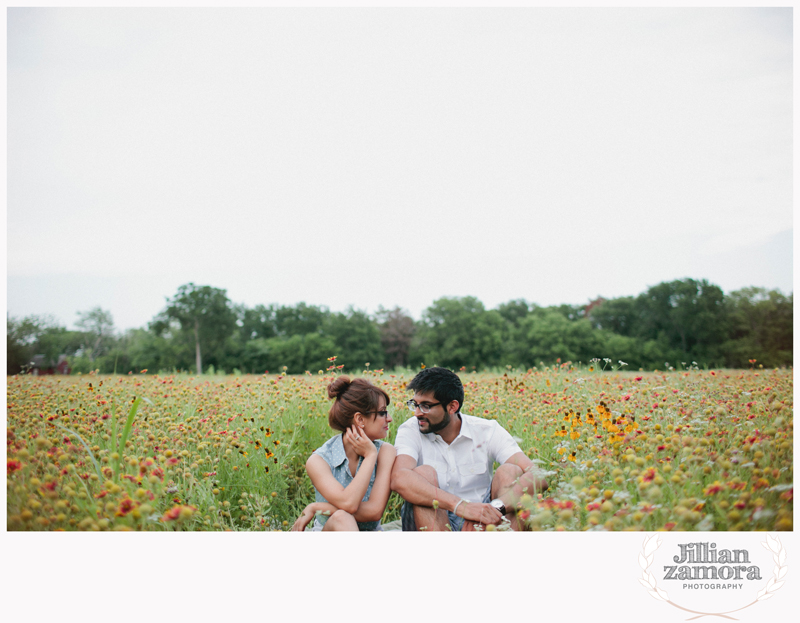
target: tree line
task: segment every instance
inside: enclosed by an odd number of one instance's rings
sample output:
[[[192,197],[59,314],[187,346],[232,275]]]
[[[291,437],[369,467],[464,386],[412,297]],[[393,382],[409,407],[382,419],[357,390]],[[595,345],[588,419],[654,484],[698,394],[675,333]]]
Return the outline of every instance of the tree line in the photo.
[[[401,308],[380,309],[373,315],[351,307],[343,312],[331,312],[327,307],[304,304],[244,306],[231,302],[224,289],[185,283],[146,327],[116,333],[110,313],[99,308],[79,313],[78,330],[69,330],[47,317],[7,318],[8,375],[53,366],[65,358],[74,374],[98,369],[102,373],[202,371],[253,373],[282,372],[296,374],[328,368],[330,356],[345,370],[360,371],[366,366],[389,369],[437,364],[455,369],[478,370],[503,366],[523,368],[568,361],[587,363],[596,358],[626,363],[630,369],[663,369],[668,366],[749,367],[756,361],[766,367],[793,365],[793,295],[751,286],[725,295],[719,287],[704,280],[685,279],[661,283],[634,297],[600,298],[585,304],[542,307],[518,298],[488,310],[476,297],[440,298],[432,303],[417,322]]]

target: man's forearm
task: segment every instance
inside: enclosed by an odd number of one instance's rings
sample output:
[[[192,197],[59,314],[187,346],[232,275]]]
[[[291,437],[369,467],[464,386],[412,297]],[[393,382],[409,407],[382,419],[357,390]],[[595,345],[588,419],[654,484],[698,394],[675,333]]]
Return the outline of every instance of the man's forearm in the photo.
[[[433,501],[437,500],[440,508],[449,511],[453,511],[460,498],[437,487],[420,475],[411,470],[404,469],[394,475],[392,482],[392,488],[406,501],[416,506],[433,507]]]

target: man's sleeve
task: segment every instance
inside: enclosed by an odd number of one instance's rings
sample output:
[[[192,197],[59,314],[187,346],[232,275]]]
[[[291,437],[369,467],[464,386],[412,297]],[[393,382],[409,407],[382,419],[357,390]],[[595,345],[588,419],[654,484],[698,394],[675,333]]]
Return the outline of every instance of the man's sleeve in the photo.
[[[421,450],[419,443],[418,434],[415,435],[413,430],[410,430],[408,426],[400,425],[394,445],[398,456],[402,454],[411,456],[415,461],[419,461]]]
[[[493,422],[495,426],[489,445],[490,454],[493,456],[495,461],[500,464],[504,464],[512,455],[522,451],[518,444],[511,435],[511,434],[496,422]]]

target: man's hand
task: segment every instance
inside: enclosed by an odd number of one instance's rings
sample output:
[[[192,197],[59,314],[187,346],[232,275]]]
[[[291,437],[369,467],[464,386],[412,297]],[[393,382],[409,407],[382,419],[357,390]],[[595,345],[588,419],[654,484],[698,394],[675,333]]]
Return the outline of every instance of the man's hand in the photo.
[[[493,524],[494,525],[499,525],[503,517],[499,511],[491,504],[485,503],[470,502],[468,503],[463,503],[458,506],[457,513],[466,520],[485,525]]]

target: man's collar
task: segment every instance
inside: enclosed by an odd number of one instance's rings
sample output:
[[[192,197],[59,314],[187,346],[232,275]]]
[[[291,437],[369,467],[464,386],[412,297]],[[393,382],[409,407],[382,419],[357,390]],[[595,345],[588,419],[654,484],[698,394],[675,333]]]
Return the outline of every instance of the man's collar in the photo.
[[[452,417],[457,417],[460,423],[459,431],[450,443],[452,444],[457,439],[462,436],[473,439],[470,428],[466,420],[460,412],[458,412]],[[436,437],[441,437],[440,433],[435,433]],[[445,440],[442,437],[443,442]]]
[[[473,439],[473,437],[470,424],[469,424],[468,420],[464,415],[459,412],[458,415],[461,421],[461,426],[460,431],[458,435]]]

